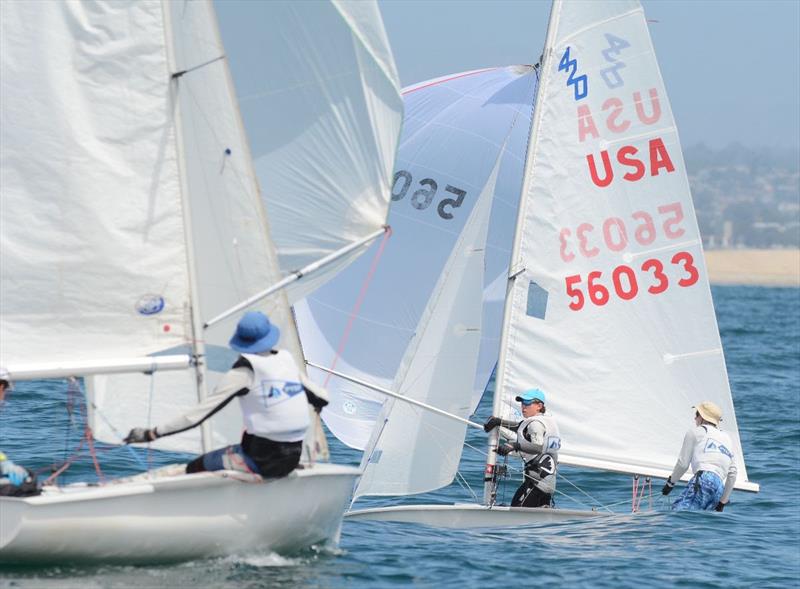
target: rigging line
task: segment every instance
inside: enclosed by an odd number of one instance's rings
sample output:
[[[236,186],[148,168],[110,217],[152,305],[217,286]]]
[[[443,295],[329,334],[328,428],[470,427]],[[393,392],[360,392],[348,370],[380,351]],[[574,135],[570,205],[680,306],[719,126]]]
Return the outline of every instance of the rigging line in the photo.
[[[87,402],[92,408],[95,413],[100,417],[119,440],[124,447],[128,449],[136,461],[144,471],[148,470],[147,466],[145,463],[132,447],[124,443],[124,438],[117,428],[110,422],[106,416],[102,413],[94,402],[85,397]]]
[[[368,288],[377,269],[378,264],[383,254],[386,245],[391,234],[391,228],[385,232],[379,247],[374,256],[353,308],[350,315],[330,368],[334,369],[345,348],[357,315],[366,296]],[[327,387],[332,374],[328,372],[322,387]]]
[[[573,483],[566,477],[562,474],[557,475],[568,484],[577,490],[590,499],[600,507],[607,510],[607,511],[612,512],[602,504],[603,503]]]
[[[462,488],[466,488],[466,489],[471,495],[473,499],[476,503],[480,503],[479,499],[468,482],[465,478],[460,471],[456,471],[456,480],[461,484]]]
[[[403,327],[361,316],[360,321],[382,327],[402,332],[406,332],[412,334],[416,331],[414,328]],[[324,302],[320,299],[313,296],[312,294],[305,298],[311,302],[313,302],[315,306],[323,307],[335,313],[342,315],[348,315],[349,311],[328,303]]]
[[[554,490],[554,494],[558,494],[578,504],[590,509],[594,510],[595,506],[583,502],[578,499],[563,492],[556,488]],[[557,475],[557,479],[559,477],[576,489],[588,497],[602,509],[603,505],[593,497],[572,483],[562,475]],[[511,465],[507,465],[507,469],[515,473],[520,473],[523,475],[523,479],[526,478],[536,480],[525,472],[525,471]]]
[[[177,79],[181,77],[186,74],[214,63],[221,60],[225,59],[225,55],[223,53],[222,55],[192,67],[176,72],[171,75],[172,79]]]
[[[556,476],[568,484],[576,489],[593,501],[600,508],[605,509],[610,512],[612,512],[604,504],[582,489],[573,483],[566,477],[560,473]],[[555,492],[558,493],[579,504],[594,509],[594,506],[586,504],[556,489]],[[475,447],[465,442],[464,446],[469,448],[485,456],[489,455],[486,451]],[[525,476],[524,469],[520,469],[509,464],[507,464],[507,469],[515,473],[519,473]],[[624,502],[628,502],[627,498]]]

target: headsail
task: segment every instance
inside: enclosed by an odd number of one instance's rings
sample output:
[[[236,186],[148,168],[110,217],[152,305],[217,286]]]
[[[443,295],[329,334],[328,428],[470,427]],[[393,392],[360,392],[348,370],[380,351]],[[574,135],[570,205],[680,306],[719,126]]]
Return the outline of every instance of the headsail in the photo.
[[[515,393],[536,385],[548,392],[548,410],[557,416],[564,443],[560,457],[563,463],[666,477],[673,467],[682,436],[692,422],[692,405],[709,398],[722,407],[725,428],[732,436],[741,487],[752,488],[747,478],[699,234],[677,132],[642,10],[638,2],[556,2],[553,6],[521,203],[502,340],[495,414],[509,416]]]
[[[470,395],[480,349],[485,253],[491,207],[503,151],[502,147],[490,176],[463,229],[421,318],[414,337],[407,350],[391,389],[464,419],[471,413]],[[453,481],[461,456],[467,425],[391,398],[384,405],[371,439],[362,459],[363,474],[353,498],[365,495],[398,495],[420,493],[446,486]]]
[[[387,245],[357,315],[351,312],[368,275],[373,256],[369,253],[296,308],[304,349],[309,360],[390,389],[439,277],[505,143],[492,204],[484,284],[479,287],[488,294],[482,317],[483,330],[480,357],[471,387],[470,412],[475,407],[495,365],[505,283],[502,279],[499,297],[492,286],[505,272],[509,255],[509,241],[515,218],[536,78],[530,65],[466,72],[426,82],[405,89],[406,116],[394,179],[390,220],[394,233]],[[328,385],[333,400],[322,416],[333,433],[351,447],[365,448],[385,397],[353,384],[330,378]]]

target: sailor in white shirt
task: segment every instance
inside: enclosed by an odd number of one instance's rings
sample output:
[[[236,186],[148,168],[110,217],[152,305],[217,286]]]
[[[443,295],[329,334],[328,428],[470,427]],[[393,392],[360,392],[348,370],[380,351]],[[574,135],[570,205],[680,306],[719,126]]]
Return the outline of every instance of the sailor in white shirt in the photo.
[[[301,457],[303,440],[310,422],[309,403],[319,412],[327,403],[326,392],[302,375],[291,353],[274,348],[280,336],[280,330],[261,312],[247,312],[239,323],[229,345],[241,354],[230,370],[224,375],[208,398],[189,412],[169,422],[151,429],[133,428],[125,439],[126,443],[148,442],[164,436],[176,434],[198,426],[219,411],[235,398],[239,398],[245,429],[241,443],[212,451],[196,458],[187,465],[186,473],[226,469],[257,473],[265,477],[283,477],[297,466]]]
[[[673,510],[711,510],[722,511],[728,502],[736,480],[737,472],[732,451],[733,445],[729,435],[719,429],[721,414],[720,408],[712,402],[706,401],[696,406],[695,426],[686,433],[680,453],[674,469],[661,492],[667,496],[690,466],[694,474],[680,496],[672,505]]]

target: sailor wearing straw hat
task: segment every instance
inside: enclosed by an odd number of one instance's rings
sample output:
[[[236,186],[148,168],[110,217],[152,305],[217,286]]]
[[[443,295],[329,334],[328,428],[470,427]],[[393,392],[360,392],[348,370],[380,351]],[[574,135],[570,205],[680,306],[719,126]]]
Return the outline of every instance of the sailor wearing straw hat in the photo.
[[[672,505],[673,510],[711,510],[722,511],[728,502],[736,480],[737,472],[732,451],[733,445],[728,434],[719,429],[719,423],[722,418],[721,409],[711,401],[705,401],[695,406],[695,426],[686,433],[680,453],[674,469],[662,490],[663,495],[667,496],[690,466],[694,474],[680,496]]]
[[[270,322],[265,314],[253,311],[245,313],[228,345],[241,354],[230,370],[222,377],[212,393],[191,411],[167,423],[151,429],[134,427],[125,439],[126,443],[148,442],[164,436],[176,434],[198,426],[234,399],[238,397],[244,420],[244,432],[241,443],[216,450],[197,457],[186,466],[186,473],[220,470],[235,470],[256,473],[266,477],[284,477],[297,466],[301,457],[303,440],[310,422],[309,403],[319,412],[327,403],[326,392],[302,375],[290,351],[274,349],[280,336],[279,328]]]

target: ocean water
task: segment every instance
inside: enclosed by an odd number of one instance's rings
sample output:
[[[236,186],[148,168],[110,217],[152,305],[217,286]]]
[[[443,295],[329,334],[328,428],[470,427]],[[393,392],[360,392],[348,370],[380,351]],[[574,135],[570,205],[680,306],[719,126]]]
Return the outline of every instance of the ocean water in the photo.
[[[345,522],[338,550],[323,549],[288,555],[265,553],[155,566],[0,567],[0,587],[82,588],[216,587],[241,589],[260,587],[473,587],[531,585],[577,587],[777,587],[800,587],[800,289],[716,287],[713,292],[750,479],[762,484],[761,494],[735,492],[725,513],[667,513],[659,491],[664,481],[653,481],[652,511],[632,516],[511,529],[447,530],[385,522]],[[32,469],[45,469],[69,455],[80,437],[80,405],[64,383],[20,383],[0,415],[0,448]],[[586,505],[598,504],[572,488],[571,484],[623,512],[631,494],[631,477],[564,468],[558,488]],[[151,461],[153,466],[173,460],[140,453],[135,459],[127,449],[99,447],[100,464],[107,477],[140,471],[140,461]],[[459,470],[476,494],[481,495],[483,456],[467,448]],[[470,491],[455,483],[418,501],[470,501]],[[90,459],[82,457],[64,474],[66,479],[92,479],[95,469]],[[331,450],[337,462],[357,463],[358,455],[334,442]],[[486,436],[470,430],[467,443],[482,449]],[[560,507],[580,507],[572,499],[558,497]],[[486,401],[476,414],[482,419],[491,412]],[[506,502],[516,486],[513,482],[504,488]]]

